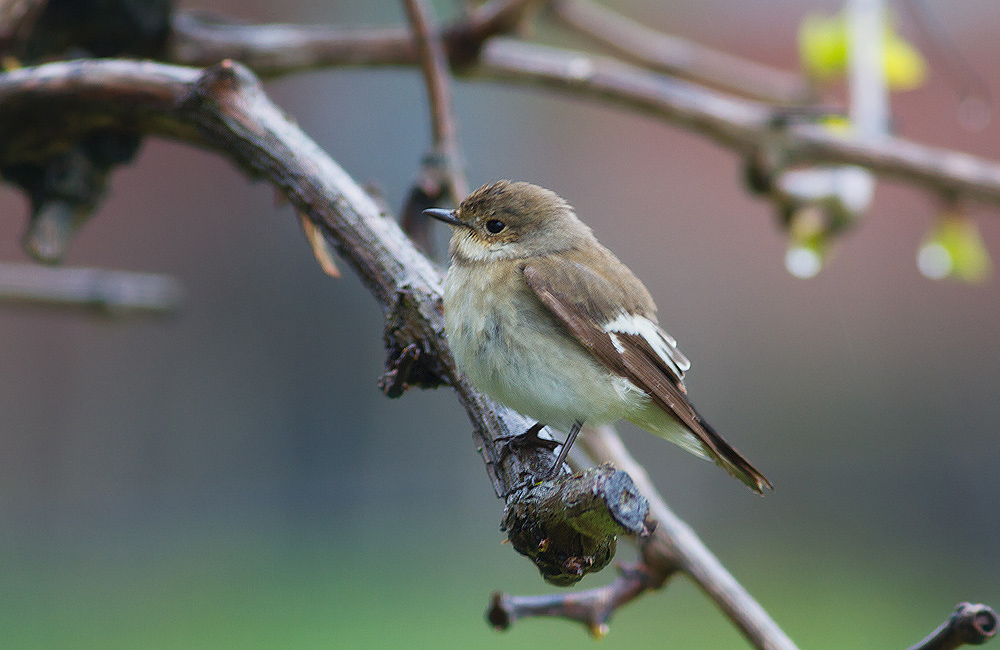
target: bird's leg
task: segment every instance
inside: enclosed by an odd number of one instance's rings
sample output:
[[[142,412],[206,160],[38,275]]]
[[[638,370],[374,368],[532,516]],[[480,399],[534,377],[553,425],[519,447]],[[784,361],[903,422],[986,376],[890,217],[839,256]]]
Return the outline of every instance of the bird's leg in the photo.
[[[558,442],[541,438],[537,435],[545,425],[541,423],[537,423],[521,434],[502,438],[506,441],[501,448],[500,457],[497,461],[498,466],[511,452],[514,447],[526,448],[534,446],[541,447],[552,450],[559,446]],[[549,480],[557,476],[582,426],[583,421],[576,421],[572,426],[557,458],[555,463],[541,480]],[[504,500],[513,492],[524,489],[537,482],[537,478],[512,488],[503,495]]]
[[[499,466],[515,448],[524,449],[535,447],[540,447],[553,451],[559,444],[557,441],[540,438],[538,434],[546,425],[540,422],[537,422],[525,431],[519,434],[498,438],[497,441],[504,441],[500,451],[500,458],[496,461]]]
[[[501,463],[511,453],[513,448],[543,447],[551,451],[560,445],[555,441],[541,438],[537,435],[545,425],[539,421],[521,434],[505,438],[497,464]],[[558,476],[560,469],[564,463],[571,448],[574,443],[583,424],[583,421],[575,421],[570,430],[553,466],[541,480],[549,480]]]
[[[538,422],[521,434],[512,438],[508,443],[524,448],[533,447],[540,447],[552,451],[558,446],[558,442],[552,440],[540,438],[538,434],[546,425],[540,422]]]
[[[575,421],[571,428],[554,464],[544,479],[547,480],[554,478],[558,475],[561,468],[567,457],[568,453],[574,442],[583,424],[583,421]]]

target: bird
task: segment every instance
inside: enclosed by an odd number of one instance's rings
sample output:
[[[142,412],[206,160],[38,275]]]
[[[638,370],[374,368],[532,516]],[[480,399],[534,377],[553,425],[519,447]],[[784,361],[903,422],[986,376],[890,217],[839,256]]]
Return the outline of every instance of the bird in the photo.
[[[524,181],[497,180],[476,189],[454,209],[430,208],[423,213],[451,226],[450,263],[442,289],[446,337],[457,365],[477,389],[538,423],[521,435],[535,438],[544,425],[568,434],[548,478],[555,478],[583,423],[598,425],[626,420],[720,466],[759,494],[772,484],[705,421],[688,399],[684,378],[691,365],[672,337],[658,325],[655,302],[642,282],[609,250],[602,245],[565,200],[552,191]]]

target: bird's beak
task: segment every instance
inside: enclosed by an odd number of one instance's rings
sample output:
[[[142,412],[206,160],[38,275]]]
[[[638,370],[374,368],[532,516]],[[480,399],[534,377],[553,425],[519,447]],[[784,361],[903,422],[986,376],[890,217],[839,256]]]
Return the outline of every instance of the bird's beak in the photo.
[[[451,210],[435,208],[431,208],[423,210],[423,214],[453,226],[470,227],[466,223],[458,219],[456,215],[457,210]]]

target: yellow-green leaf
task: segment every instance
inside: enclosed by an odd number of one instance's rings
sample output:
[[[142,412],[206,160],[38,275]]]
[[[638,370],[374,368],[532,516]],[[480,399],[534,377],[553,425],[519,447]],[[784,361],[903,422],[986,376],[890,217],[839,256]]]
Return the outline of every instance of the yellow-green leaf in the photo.
[[[844,13],[839,13],[832,16],[809,15],[804,18],[799,29],[799,54],[805,73],[818,81],[825,82],[846,74],[850,52],[850,38]],[[919,51],[899,35],[891,18],[886,21],[883,37],[882,55],[886,82],[890,89],[899,90],[912,89],[922,84],[926,76],[926,64]]]
[[[807,74],[819,80],[828,80],[840,75],[845,71],[847,63],[848,42],[846,26],[843,16],[839,14],[834,16],[807,15],[801,23],[798,36],[800,59]]]
[[[884,61],[886,81],[891,89],[898,90],[908,90],[921,86],[926,76],[926,64],[923,58],[916,49],[900,37],[893,35],[887,35],[884,48]]]
[[[967,282],[981,282],[988,278],[992,270],[992,261],[976,224],[960,213],[948,212],[941,217],[920,246],[917,261],[920,272],[930,279],[942,279],[949,276]]]

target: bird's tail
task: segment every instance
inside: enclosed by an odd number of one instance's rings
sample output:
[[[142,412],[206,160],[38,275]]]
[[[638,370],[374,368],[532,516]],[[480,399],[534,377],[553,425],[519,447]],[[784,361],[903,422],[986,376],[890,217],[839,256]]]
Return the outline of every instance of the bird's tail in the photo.
[[[710,457],[713,461],[759,494],[763,494],[764,487],[774,490],[768,479],[734,448],[719,435],[699,414],[698,418],[706,435],[713,443],[708,451]]]
[[[694,427],[689,427],[671,415],[658,408],[646,408],[640,417],[630,418],[633,423],[676,444],[697,456],[711,460],[756,492],[762,494],[765,487],[773,489],[772,484],[754,466],[726,441],[694,410]]]

